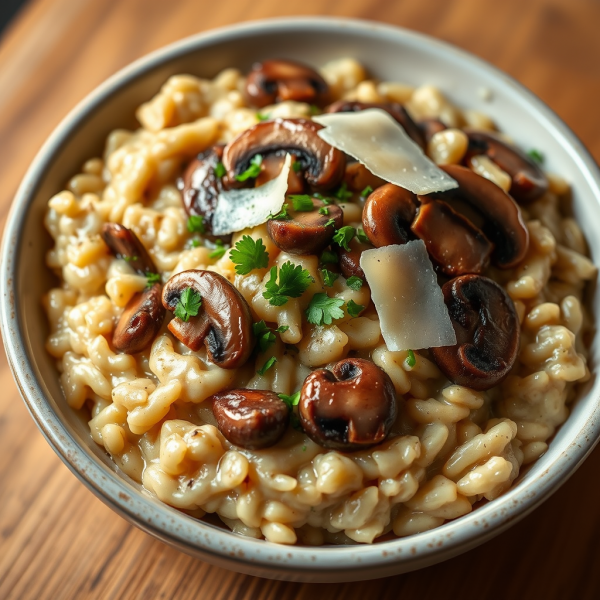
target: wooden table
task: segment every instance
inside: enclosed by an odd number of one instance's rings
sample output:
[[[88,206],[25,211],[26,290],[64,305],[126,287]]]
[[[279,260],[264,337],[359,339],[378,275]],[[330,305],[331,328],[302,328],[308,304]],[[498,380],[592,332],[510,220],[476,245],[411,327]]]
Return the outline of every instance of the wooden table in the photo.
[[[486,545],[440,565],[406,575],[371,582],[326,585],[274,582],[237,574],[203,564],[151,538],[124,521],[93,496],[67,469],[50,449],[25,410],[2,353],[0,409],[0,598],[178,598],[235,599],[350,598],[600,598],[600,447],[561,490],[525,521]],[[32,0],[0,41],[0,214],[3,224],[16,187],[41,144],[65,113],[105,78],[134,59],[183,36],[242,20],[301,13],[349,16],[380,20],[425,32],[473,52],[516,77],[546,101],[579,135],[596,159],[600,160],[600,3],[596,0],[430,0],[424,1],[304,0],[300,3],[259,0],[232,3],[181,0]]]

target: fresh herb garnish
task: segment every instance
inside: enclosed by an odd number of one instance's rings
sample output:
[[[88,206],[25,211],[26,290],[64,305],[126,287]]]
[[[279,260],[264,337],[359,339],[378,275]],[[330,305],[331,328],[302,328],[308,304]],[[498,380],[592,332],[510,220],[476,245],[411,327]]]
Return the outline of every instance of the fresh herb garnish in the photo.
[[[290,195],[289,197],[292,201],[293,209],[297,211],[302,212],[312,211],[314,208],[313,202],[311,196],[304,194],[306,195]]]
[[[366,198],[367,196],[373,192],[373,188],[371,186],[367,186],[361,191],[360,195],[362,198]]]
[[[325,206],[321,207],[320,207],[318,211],[320,215],[328,215],[329,213],[329,208]]]
[[[276,340],[274,333],[282,333],[288,330],[290,326],[281,326],[274,330],[274,331],[268,328],[264,320],[262,320],[253,324],[253,332],[257,339],[260,352],[265,352]]]
[[[205,233],[204,217],[200,215],[192,215],[188,217],[187,224],[187,230],[191,233],[201,233],[201,234]]]
[[[324,227],[335,226],[335,221],[332,217],[332,219],[329,219],[324,225]]]
[[[344,312],[341,308],[345,302],[340,298],[331,298],[325,293],[316,293],[313,297],[306,311],[306,315],[309,322],[316,325],[330,325],[334,319],[339,319],[344,316]]]
[[[347,190],[347,185],[344,181],[339,188],[338,188],[334,194],[335,197],[340,200],[346,200],[352,197],[352,192]]]
[[[370,244],[370,241],[368,237],[362,228],[360,228],[356,230],[356,236],[357,238],[361,243]]]
[[[291,296],[293,298],[300,297],[313,281],[314,281],[309,272],[300,265],[295,265],[288,261],[281,265],[279,269],[279,283],[277,283],[278,268],[274,265],[270,271],[270,279],[265,285],[266,290],[263,294],[263,297],[268,300],[271,305],[276,306],[280,306],[286,303]]]
[[[291,219],[290,215],[288,213],[288,205],[284,204],[282,207],[281,211],[277,214],[272,214],[268,216],[268,220],[286,220]]]
[[[347,251],[351,250],[350,249],[348,243],[356,236],[356,231],[354,227],[348,226],[344,226],[338,230],[333,237],[333,241],[343,248]]]
[[[320,258],[320,262],[324,264],[337,263],[338,263],[339,260],[337,254],[331,251],[327,250],[326,250],[324,251],[323,251]]]
[[[146,283],[146,287],[152,287],[153,284],[162,282],[161,281],[161,275],[158,273],[151,272],[147,272],[145,276],[146,276],[147,281]]]
[[[321,110],[317,105],[313,104],[311,104],[310,107],[310,114],[312,115],[316,115],[320,114]]]
[[[304,453],[307,449],[307,446],[305,445],[303,445],[302,450]]]
[[[185,288],[181,294],[174,312],[175,316],[181,320],[187,322],[191,316],[197,316],[202,302],[200,293],[192,288]]]
[[[346,281],[347,286],[351,289],[355,291],[361,290],[363,283],[362,279],[356,276],[350,276]]]
[[[321,269],[321,272],[323,280],[325,286],[330,287],[332,286],[334,282],[338,279],[339,275],[339,274],[330,271],[326,269]]]
[[[256,178],[259,174],[261,169],[262,159],[262,155],[257,154],[250,160],[248,168],[240,174],[235,176],[236,180],[242,182],[248,179],[252,178]]]
[[[216,245],[215,249],[213,250],[209,253],[209,257],[212,259],[219,259],[224,255],[227,250],[227,249],[224,245],[222,240],[221,239],[217,239],[215,243]]]
[[[139,257],[135,255],[134,256],[130,256],[124,255],[121,257],[127,262],[133,262],[139,260]]]
[[[256,116],[257,120],[260,122],[268,120],[270,117],[268,113],[257,113]]]
[[[269,258],[266,248],[261,238],[255,240],[248,235],[244,235],[235,245],[235,248],[231,250],[230,255],[231,260],[235,265],[236,274],[245,275],[256,269],[267,267]]]
[[[536,149],[531,149],[527,154],[534,162],[541,165],[544,161],[545,157],[544,157],[543,153]]]
[[[408,355],[405,361],[408,367],[413,368],[416,364],[416,358],[414,353],[412,349],[408,349]]]
[[[262,367],[257,370],[257,373],[262,376],[264,376],[267,370],[268,371],[277,361],[278,360],[274,357],[270,357],[263,365]]]
[[[292,170],[296,173],[300,172],[302,169],[302,164],[300,161],[296,160],[292,165]]]
[[[218,162],[215,167],[214,171],[215,175],[217,178],[221,178],[226,174],[226,170],[222,162]]]
[[[300,400],[301,391],[297,391],[297,392],[291,395],[282,394],[278,394],[278,396],[288,407],[293,412],[293,407],[298,405]]]
[[[347,311],[349,315],[353,318],[355,318],[364,310],[365,306],[357,304],[352,300],[350,300],[347,304]]]
[[[191,246],[194,248],[200,247],[201,245],[201,244],[200,240],[196,239],[192,239],[191,242]]]

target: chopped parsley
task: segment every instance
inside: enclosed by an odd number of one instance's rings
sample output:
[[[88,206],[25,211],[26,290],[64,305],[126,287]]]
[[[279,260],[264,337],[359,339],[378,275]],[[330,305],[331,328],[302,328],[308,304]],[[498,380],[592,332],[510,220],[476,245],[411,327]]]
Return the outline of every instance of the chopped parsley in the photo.
[[[313,201],[311,196],[304,194],[306,195],[290,195],[289,197],[292,201],[293,209],[297,211],[302,212],[312,211],[314,208]]]
[[[355,291],[361,290],[363,283],[362,279],[356,276],[350,276],[346,281],[347,286],[351,289]]]
[[[130,256],[124,255],[121,257],[127,262],[134,262],[139,260],[139,257],[135,255],[134,256]]]
[[[356,230],[356,236],[357,238],[361,243],[370,244],[370,241],[368,237],[362,228],[360,228]]]
[[[284,220],[291,219],[290,215],[288,213],[288,205],[284,204],[280,212],[276,214],[273,214],[269,215],[268,220]]]
[[[201,234],[205,233],[204,217],[200,215],[192,215],[188,217],[187,224],[187,230],[191,233],[201,233]]]
[[[544,157],[543,153],[536,149],[531,149],[527,154],[534,162],[541,165],[544,161],[545,157]]]
[[[261,169],[262,159],[262,155],[257,154],[250,160],[248,168],[240,174],[235,176],[237,181],[243,182],[251,178],[256,178],[259,174]]]
[[[270,117],[271,116],[267,113],[257,113],[256,116],[257,120],[260,122],[268,120]]]
[[[231,250],[230,255],[231,260],[235,265],[236,274],[245,275],[255,269],[267,267],[269,258],[266,248],[261,238],[255,240],[248,235],[244,235],[235,245],[235,248]]]
[[[337,230],[332,240],[347,251],[351,250],[350,249],[348,243],[356,236],[356,231],[354,227],[349,226],[345,226]]]
[[[309,272],[300,265],[295,265],[288,261],[281,265],[279,269],[279,282],[277,283],[278,268],[274,265],[270,271],[270,279],[265,285],[266,291],[262,294],[265,299],[269,300],[269,303],[274,306],[280,306],[286,303],[290,297],[294,298],[299,297],[303,294],[312,282],[314,281]]]
[[[329,208],[325,206],[321,207],[320,207],[318,211],[320,213],[318,214],[327,215],[329,214]]]
[[[276,341],[276,337],[273,331],[266,324],[264,320],[262,320],[253,324],[253,332],[257,339],[260,352],[264,352]],[[290,326],[281,326],[274,330],[277,333],[282,333],[288,330]]]
[[[324,227],[335,226],[335,221],[332,217],[332,219],[329,219],[324,225]]]
[[[408,367],[413,368],[416,364],[416,358],[414,353],[412,349],[408,349],[408,355],[405,361]]]
[[[371,186],[367,186],[361,191],[360,196],[363,198],[365,198],[373,192],[373,188]]]
[[[326,250],[321,254],[320,261],[321,263],[326,264],[334,263],[338,263],[338,257],[336,253],[328,250]]]
[[[330,287],[332,286],[334,282],[338,279],[339,275],[339,274],[330,271],[326,269],[321,269],[321,272],[323,280],[325,286]]]
[[[365,306],[357,304],[352,300],[350,300],[347,304],[347,311],[349,315],[353,318],[356,318],[365,308]]]
[[[262,376],[264,376],[267,371],[277,362],[277,359],[273,356],[272,356],[264,363],[262,367],[257,370],[257,373]]]
[[[202,302],[200,293],[192,288],[185,288],[181,294],[174,312],[175,316],[181,320],[187,322],[191,316],[197,316]]]
[[[291,395],[282,394],[278,394],[278,396],[288,407],[293,412],[293,407],[298,405],[300,400],[301,392],[302,391],[298,391]]]
[[[325,293],[316,293],[313,297],[306,311],[308,322],[317,325],[330,325],[334,319],[341,319],[344,315],[344,311],[340,308],[344,305],[344,300],[340,298],[331,298]]]
[[[292,170],[296,173],[300,172],[302,169],[302,164],[300,161],[296,160],[292,165]]]
[[[334,194],[335,197],[340,200],[347,200],[353,196],[352,192],[347,190],[347,185],[344,181],[339,188],[338,188]]]
[[[227,250],[227,249],[224,245],[222,240],[221,239],[217,239],[215,243],[216,245],[215,249],[213,250],[209,253],[209,257],[212,259],[219,259],[224,255]]]
[[[214,171],[215,175],[217,178],[221,178],[226,174],[226,170],[222,162],[218,162],[215,167]]]
[[[200,247],[201,245],[201,241],[197,239],[192,239],[191,242],[191,246],[194,248]]]
[[[152,287],[153,284],[162,282],[161,281],[161,276],[159,273],[147,272],[146,274],[147,284],[146,282],[146,287]]]
[[[310,106],[310,114],[313,115],[317,115],[321,113],[321,109],[316,105],[312,104]]]

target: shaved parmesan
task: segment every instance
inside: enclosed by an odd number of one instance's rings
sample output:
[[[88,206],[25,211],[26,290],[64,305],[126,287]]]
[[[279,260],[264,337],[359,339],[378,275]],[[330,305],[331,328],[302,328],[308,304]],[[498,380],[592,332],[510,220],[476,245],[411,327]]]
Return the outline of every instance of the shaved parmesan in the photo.
[[[334,113],[316,116],[312,119],[326,128],[317,132],[324,141],[354,157],[376,176],[418,194],[427,194],[432,192],[449,190],[458,187],[458,183],[431,161],[407,134],[400,124],[386,112],[380,109],[369,109],[358,112]]]
[[[291,155],[287,154],[281,171],[276,178],[259,187],[243,189],[237,189],[220,192],[218,198],[212,222],[212,233],[217,236],[235,232],[264,223],[270,215],[280,212],[284,202],[288,184],[288,179],[291,163]]]
[[[361,256],[360,265],[364,272],[371,291],[371,296],[379,316],[383,338],[389,350],[394,351],[456,345],[457,341],[452,323],[423,240],[416,240],[403,245],[392,245],[364,251]]]

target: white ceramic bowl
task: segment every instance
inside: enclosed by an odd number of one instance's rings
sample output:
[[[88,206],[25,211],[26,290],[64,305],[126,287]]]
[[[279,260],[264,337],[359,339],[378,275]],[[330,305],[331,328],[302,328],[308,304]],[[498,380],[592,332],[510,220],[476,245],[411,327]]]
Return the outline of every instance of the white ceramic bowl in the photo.
[[[560,173],[572,183],[575,214],[589,242],[595,263],[600,264],[600,171],[578,139],[550,109],[513,80],[482,61],[451,46],[419,34],[379,24],[345,19],[300,18],[249,23],[194,36],[151,54],[119,72],[86,98],[59,126],[37,156],[17,194],[6,227],[3,244],[1,317],[6,351],[21,394],[40,429],[64,462],[98,497],[133,524],[181,550],[216,565],[259,576],[302,581],[349,581],[386,576],[420,568],[447,559],[492,538],[530,512],[566,481],[594,447],[600,431],[600,383],[596,375],[585,385],[568,421],[558,431],[547,452],[508,493],[468,515],[429,532],[369,546],[331,547],[285,547],[239,536],[211,524],[193,519],[144,493],[139,485],[120,473],[105,452],[91,440],[87,425],[64,401],[53,361],[43,349],[48,327],[39,300],[52,283],[43,256],[51,243],[41,224],[48,199],[62,188],[84,159],[100,154],[106,135],[115,127],[133,127],[134,108],[152,96],[171,74],[187,72],[209,78],[229,65],[248,70],[253,61],[271,57],[297,58],[316,65],[336,57],[353,56],[363,63],[375,77],[415,84],[432,83],[440,87],[456,104],[489,113],[503,130],[525,148],[534,147],[543,150],[549,169]],[[593,344],[590,367],[596,374],[600,366],[600,346]],[[596,294],[593,307],[596,319],[600,313],[600,294]],[[482,88],[490,89],[492,99],[486,102],[479,93]]]

